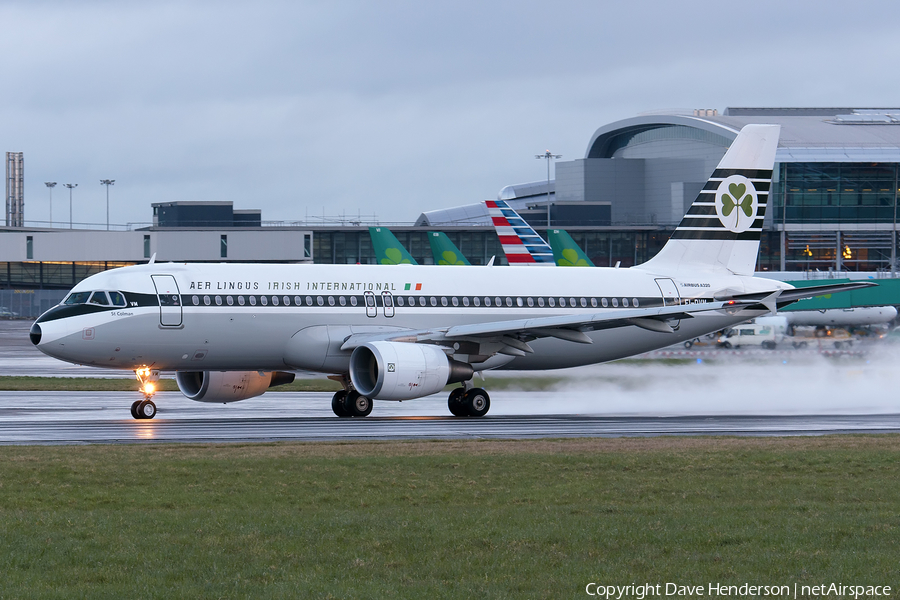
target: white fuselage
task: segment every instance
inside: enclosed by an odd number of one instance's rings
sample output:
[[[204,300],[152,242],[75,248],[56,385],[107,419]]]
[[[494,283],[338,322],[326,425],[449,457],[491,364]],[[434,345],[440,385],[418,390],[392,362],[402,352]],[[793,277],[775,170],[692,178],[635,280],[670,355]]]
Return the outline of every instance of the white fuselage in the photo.
[[[63,361],[109,368],[204,371],[311,370],[334,373],[346,372],[350,352],[339,349],[348,336],[383,331],[438,329],[457,325],[622,310],[676,303],[711,301],[717,291],[756,292],[789,287],[777,281],[700,272],[678,280],[641,269],[542,269],[507,267],[436,266],[197,264],[166,263],[135,266],[112,270],[89,277],[73,288],[73,292],[102,290],[122,292],[127,306],[57,306],[38,318],[40,350]],[[582,344],[551,337],[531,340],[534,353],[521,356],[498,355],[476,366],[482,368],[553,369],[614,360],[685,340],[741,322],[760,313],[744,311],[736,314],[713,311],[675,322],[675,333],[655,332],[634,325],[586,332],[593,344]],[[463,347],[454,351],[463,362],[477,351]]]

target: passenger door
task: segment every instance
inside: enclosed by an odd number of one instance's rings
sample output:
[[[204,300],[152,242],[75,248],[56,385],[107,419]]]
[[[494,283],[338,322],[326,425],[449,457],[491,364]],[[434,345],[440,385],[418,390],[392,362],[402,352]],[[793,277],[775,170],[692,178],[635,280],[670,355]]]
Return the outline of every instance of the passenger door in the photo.
[[[165,327],[178,327],[182,326],[182,308],[180,300],[180,293],[174,277],[170,275],[151,275],[158,297],[160,308],[160,324]]]
[[[674,280],[667,278],[658,278],[654,280],[660,290],[664,306],[674,306],[680,304],[680,295]],[[674,329],[678,329],[680,325],[680,320],[673,319],[666,322]]]
[[[393,298],[391,293],[385,290],[382,294],[382,301],[384,313],[384,316],[389,318],[394,316],[394,311]]]

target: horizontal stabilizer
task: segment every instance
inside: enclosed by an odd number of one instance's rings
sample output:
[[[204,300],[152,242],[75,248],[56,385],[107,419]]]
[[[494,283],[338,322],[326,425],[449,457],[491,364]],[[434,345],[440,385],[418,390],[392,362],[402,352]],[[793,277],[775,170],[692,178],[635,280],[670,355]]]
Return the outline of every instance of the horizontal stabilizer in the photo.
[[[783,305],[808,298],[847,291],[878,286],[876,282],[862,281],[854,281],[843,283],[811,286],[782,290],[774,299],[778,305]],[[773,295],[771,291],[753,293],[726,295],[714,297],[718,301],[734,300],[741,301],[757,301],[762,303]]]

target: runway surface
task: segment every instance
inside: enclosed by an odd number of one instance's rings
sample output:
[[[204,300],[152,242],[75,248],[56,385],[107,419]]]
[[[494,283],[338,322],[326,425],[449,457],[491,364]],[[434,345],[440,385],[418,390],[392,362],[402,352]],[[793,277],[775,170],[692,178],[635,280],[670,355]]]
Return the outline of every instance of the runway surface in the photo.
[[[129,405],[141,396],[136,392],[0,392],[0,444],[44,444],[184,442],[447,439],[686,435],[804,435],[900,432],[900,372],[895,367],[897,349],[883,348],[877,355],[825,357],[812,353],[721,352],[712,362],[698,355],[689,362],[634,361],[540,373],[536,376],[558,378],[551,391],[491,390],[492,409],[485,419],[450,418],[444,394],[400,403],[377,401],[372,415],[364,419],[338,419],[330,409],[331,393],[269,392],[260,397],[227,405],[192,402],[177,392],[158,393],[154,399],[160,411],[155,419],[141,422],[130,418]],[[68,365],[40,354],[27,340],[28,322],[0,322],[0,375],[29,375],[65,377],[133,377],[132,373]],[[511,377],[535,376],[508,372]]]
[[[127,414],[131,399],[120,393],[84,394],[64,392],[42,393],[0,392],[0,444],[53,444],[166,442],[308,441],[378,439],[382,440],[559,438],[570,437],[685,435],[815,435],[833,433],[880,433],[900,431],[900,413],[859,415],[774,415],[606,416],[594,414],[539,414],[560,401],[557,392],[495,392],[491,414],[481,419],[455,418],[448,416],[444,398],[436,397],[401,403],[376,402],[374,415],[364,419],[340,419],[331,414],[329,393],[272,393],[257,400],[228,406],[195,404],[176,393],[158,393],[159,414],[151,421],[135,421]]]

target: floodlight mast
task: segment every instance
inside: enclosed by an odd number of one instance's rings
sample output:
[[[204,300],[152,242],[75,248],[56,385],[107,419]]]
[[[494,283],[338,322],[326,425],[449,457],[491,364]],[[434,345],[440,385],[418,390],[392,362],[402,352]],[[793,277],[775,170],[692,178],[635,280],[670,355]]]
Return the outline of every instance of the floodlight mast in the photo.
[[[69,189],[70,203],[70,223],[69,228],[71,229],[73,228],[72,211],[72,190],[79,185],[77,184],[65,183],[67,184],[62,184]]]
[[[101,184],[106,186],[106,226],[107,232],[109,229],[109,186],[114,184],[116,180],[108,179],[104,179],[100,180]]]
[[[551,220],[550,213],[551,215],[550,188],[550,165],[552,160],[562,158],[562,155],[557,155],[552,153],[547,149],[544,154],[535,155],[535,159],[546,159],[547,163],[547,227],[549,231]]]
[[[50,227],[53,228],[52,207],[52,190],[57,184],[57,182],[45,182],[45,184],[49,190],[49,217]]]

